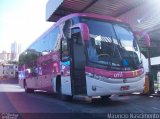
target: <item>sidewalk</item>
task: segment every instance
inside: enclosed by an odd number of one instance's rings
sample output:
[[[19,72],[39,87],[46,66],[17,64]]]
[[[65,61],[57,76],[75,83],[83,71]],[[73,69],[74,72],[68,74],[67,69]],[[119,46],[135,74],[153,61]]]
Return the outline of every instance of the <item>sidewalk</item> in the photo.
[[[154,94],[150,94],[138,93],[132,93],[134,94],[144,96],[149,96],[160,97],[160,93],[158,93],[158,85],[157,81],[154,81]]]
[[[0,93],[14,93],[21,92],[25,92],[24,89],[19,86],[18,81],[17,79],[0,79]]]
[[[18,79],[0,79],[0,84],[18,84]]]

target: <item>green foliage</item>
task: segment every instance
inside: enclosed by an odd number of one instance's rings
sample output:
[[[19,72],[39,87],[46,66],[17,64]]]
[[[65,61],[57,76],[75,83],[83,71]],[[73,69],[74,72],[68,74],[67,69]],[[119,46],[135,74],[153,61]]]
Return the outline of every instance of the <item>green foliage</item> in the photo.
[[[32,50],[29,50],[25,52],[20,55],[19,60],[19,64],[29,64],[33,62],[38,58],[39,55],[40,54]]]

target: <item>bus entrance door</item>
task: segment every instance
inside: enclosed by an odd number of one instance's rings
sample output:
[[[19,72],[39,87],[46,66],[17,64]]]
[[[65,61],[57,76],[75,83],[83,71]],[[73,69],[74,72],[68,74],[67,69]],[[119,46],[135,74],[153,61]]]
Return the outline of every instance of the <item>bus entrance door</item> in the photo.
[[[71,57],[71,75],[72,91],[73,95],[85,95],[86,93],[86,86],[85,69],[85,61],[86,63],[84,48],[80,32],[79,32],[77,33],[72,34],[70,47]]]

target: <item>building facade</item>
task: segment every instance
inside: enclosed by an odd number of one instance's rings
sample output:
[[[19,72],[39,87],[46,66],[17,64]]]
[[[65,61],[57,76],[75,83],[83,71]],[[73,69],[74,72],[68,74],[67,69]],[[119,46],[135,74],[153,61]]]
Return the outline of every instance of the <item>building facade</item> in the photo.
[[[0,62],[3,62],[10,61],[12,56],[12,53],[9,53],[5,51],[2,51],[2,53],[0,53]]]
[[[11,60],[14,61],[18,61],[19,56],[21,52],[21,45],[19,43],[18,45],[16,41],[12,43],[11,46]]]
[[[17,78],[18,72],[18,66],[15,64],[0,64],[0,79],[13,79]]]

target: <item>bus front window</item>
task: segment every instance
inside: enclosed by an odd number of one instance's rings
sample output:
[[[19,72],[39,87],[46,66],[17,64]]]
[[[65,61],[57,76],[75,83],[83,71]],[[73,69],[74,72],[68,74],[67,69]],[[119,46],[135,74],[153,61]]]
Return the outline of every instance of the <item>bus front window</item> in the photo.
[[[117,41],[118,39],[120,43],[122,48],[120,48],[120,51],[123,58],[124,59],[128,60],[129,63],[130,61],[131,66],[136,68],[139,64],[140,66],[140,51],[139,51],[137,43],[134,36],[132,32],[128,26],[123,24],[114,24],[113,26],[117,37]]]
[[[94,66],[98,65],[102,65],[112,69],[115,70],[122,70],[122,68],[126,70],[127,68],[128,70],[137,69],[140,65],[140,55],[138,47],[133,34],[129,27],[125,24],[121,23],[115,23],[110,21],[106,21],[88,18],[82,17],[81,19],[80,17],[80,22],[85,23],[88,25],[90,33],[90,38],[86,46],[87,46],[88,60],[89,63],[93,63]]]

